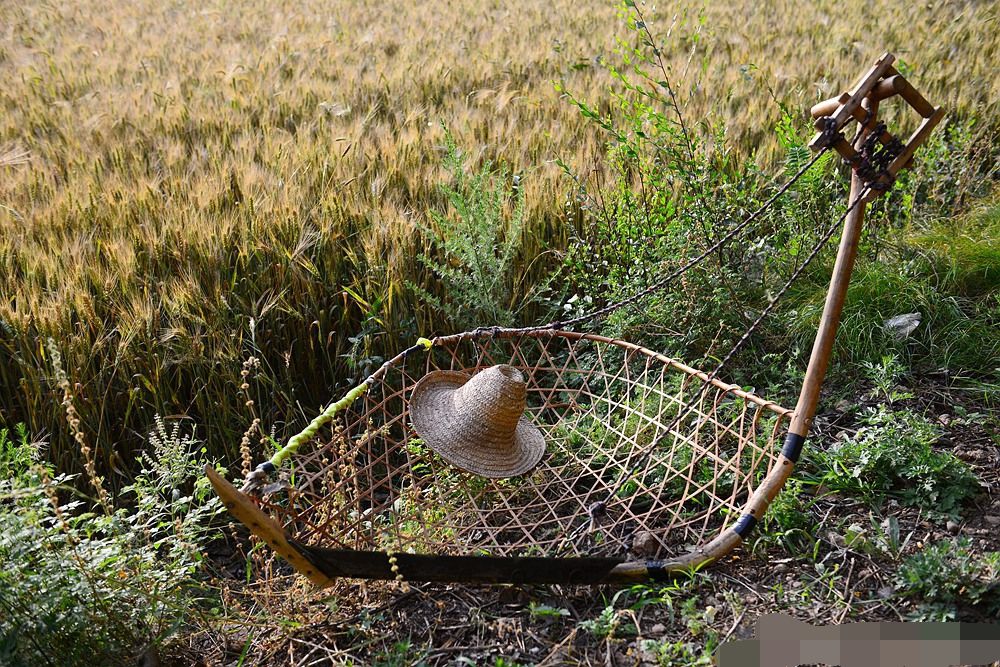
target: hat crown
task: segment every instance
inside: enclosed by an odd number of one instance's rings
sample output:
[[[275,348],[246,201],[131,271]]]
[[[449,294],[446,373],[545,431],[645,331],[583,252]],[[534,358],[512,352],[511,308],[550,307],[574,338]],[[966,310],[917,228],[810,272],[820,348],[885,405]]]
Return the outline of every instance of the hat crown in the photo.
[[[527,384],[521,370],[507,364],[485,368],[471,377],[465,371],[437,370],[427,373],[413,388],[409,402],[410,418],[414,430],[427,446],[448,462],[466,471],[490,478],[504,478],[525,474],[539,462],[545,451],[544,437],[539,429],[525,413]]]
[[[526,383],[522,373],[510,365],[497,365],[479,372],[453,394],[453,403],[456,414],[464,416],[466,432],[482,438],[485,442],[495,446],[512,445],[516,428],[526,406]]]

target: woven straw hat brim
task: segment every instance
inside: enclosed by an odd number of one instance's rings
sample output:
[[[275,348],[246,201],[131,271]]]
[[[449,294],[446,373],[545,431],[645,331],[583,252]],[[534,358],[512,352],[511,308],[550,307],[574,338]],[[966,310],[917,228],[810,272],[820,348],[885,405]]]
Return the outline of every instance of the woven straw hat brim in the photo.
[[[453,398],[456,391],[470,380],[470,375],[456,371],[433,371],[422,378],[413,389],[410,400],[410,418],[414,428],[427,446],[438,454],[447,462],[466,471],[488,478],[504,478],[522,475],[533,469],[541,459],[545,450],[544,437],[537,427],[523,414],[515,427],[513,446],[501,447],[463,437],[463,429],[469,417],[455,410]]]

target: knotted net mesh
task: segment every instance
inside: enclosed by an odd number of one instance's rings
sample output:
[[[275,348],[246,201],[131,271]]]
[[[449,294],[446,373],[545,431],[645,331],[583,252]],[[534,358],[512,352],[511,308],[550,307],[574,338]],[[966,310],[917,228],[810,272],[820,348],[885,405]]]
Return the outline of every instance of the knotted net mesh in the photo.
[[[780,447],[776,440],[791,412],[735,386],[715,380],[699,397],[705,374],[639,346],[594,335],[554,330],[515,331],[477,331],[436,340],[430,351],[412,353],[376,373],[369,390],[348,409],[336,416],[327,443],[294,456],[285,487],[263,497],[264,507],[300,542],[329,548],[456,555],[534,556],[625,556],[637,535],[643,535],[647,556],[663,557],[683,553],[704,544],[738,519],[741,509],[776,461]],[[500,363],[520,368],[527,382],[527,414],[544,435],[547,449],[539,465],[526,476],[499,480],[486,479],[448,465],[421,441],[410,424],[406,402],[414,385],[427,372],[440,369],[473,373]]]

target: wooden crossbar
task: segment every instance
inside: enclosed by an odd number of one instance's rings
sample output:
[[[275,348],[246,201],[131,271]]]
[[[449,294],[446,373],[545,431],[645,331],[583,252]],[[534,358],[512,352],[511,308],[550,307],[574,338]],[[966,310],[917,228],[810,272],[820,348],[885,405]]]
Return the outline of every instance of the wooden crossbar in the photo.
[[[945,114],[943,108],[934,106],[893,67],[896,58],[890,53],[884,53],[850,90],[836,97],[818,103],[810,109],[817,131],[809,145],[814,151],[833,147],[865,182],[864,202],[870,201],[886,191],[901,170],[909,165],[915,152],[926,140]],[[849,142],[842,134],[843,127],[851,120],[857,120],[863,131],[858,135],[874,132],[878,126],[877,114],[879,102],[898,95],[923,119],[904,144],[887,130],[882,130],[875,139],[883,146],[895,148],[891,162],[878,173],[865,173],[866,159],[855,143]]]

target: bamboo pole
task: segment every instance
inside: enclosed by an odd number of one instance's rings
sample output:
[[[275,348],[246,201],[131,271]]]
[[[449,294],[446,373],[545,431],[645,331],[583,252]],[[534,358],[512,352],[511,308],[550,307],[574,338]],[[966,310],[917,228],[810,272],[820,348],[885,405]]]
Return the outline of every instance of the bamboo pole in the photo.
[[[824,308],[800,394],[788,432],[804,438],[808,435],[819,399],[820,391],[829,363],[856,258],[866,210],[867,202],[861,202],[847,215]],[[849,204],[861,196],[865,186],[861,178],[852,172]]]
[[[793,471],[804,441],[809,432],[818,402],[821,388],[827,370],[856,258],[868,200],[867,196],[847,214],[826,300],[798,401],[792,417],[784,447],[767,476],[749,499],[740,520],[730,528],[738,543],[763,517],[771,503],[783,487]],[[854,203],[866,190],[865,182],[853,171],[848,204]],[[711,560],[719,558],[732,548],[734,544],[720,543],[719,554],[711,554]],[[863,141],[869,132],[867,128],[858,135],[855,143]],[[877,104],[871,105],[872,115],[877,111]]]

